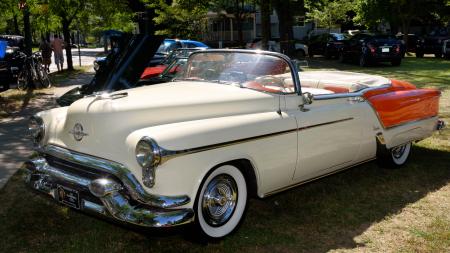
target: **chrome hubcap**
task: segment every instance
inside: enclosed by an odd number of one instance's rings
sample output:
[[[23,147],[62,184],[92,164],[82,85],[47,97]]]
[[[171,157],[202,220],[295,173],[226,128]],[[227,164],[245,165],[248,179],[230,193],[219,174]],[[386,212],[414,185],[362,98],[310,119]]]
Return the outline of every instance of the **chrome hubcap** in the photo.
[[[207,223],[212,226],[221,226],[229,220],[233,213],[236,207],[237,202],[237,198],[238,192],[236,183],[232,177],[225,174],[221,174],[212,179],[207,186],[204,193],[202,197],[202,213]]]
[[[404,145],[397,147],[393,148],[391,152],[392,152],[392,156],[396,159],[397,159],[401,158],[404,153],[405,149],[406,149],[406,145]]]

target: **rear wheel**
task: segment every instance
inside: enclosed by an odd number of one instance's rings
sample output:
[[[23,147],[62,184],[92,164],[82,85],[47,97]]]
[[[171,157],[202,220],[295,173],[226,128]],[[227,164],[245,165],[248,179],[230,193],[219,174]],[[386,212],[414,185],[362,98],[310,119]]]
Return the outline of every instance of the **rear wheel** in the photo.
[[[37,67],[37,71],[38,79],[42,88],[49,88],[51,85],[47,72],[42,65],[38,65]]]
[[[196,214],[196,225],[200,230],[203,235],[209,238],[221,238],[231,233],[237,228],[241,221],[245,211],[247,202],[247,187],[245,178],[241,171],[237,168],[231,165],[224,165],[217,168],[207,175],[203,182],[197,195],[196,201],[194,206]]]
[[[391,61],[391,63],[393,66],[397,66],[401,65],[401,59],[395,59]]]
[[[367,58],[363,53],[360,57],[359,62],[359,66],[364,67],[368,66],[368,60]]]
[[[416,57],[419,58],[423,58],[424,57],[424,53],[419,51],[416,51]]]
[[[345,63],[345,56],[343,52],[339,52],[338,59],[340,63]]]
[[[436,58],[442,58],[442,53],[436,53],[434,54]]]
[[[300,49],[298,49],[297,51],[296,49],[295,55],[297,59],[304,59],[306,55],[304,50]]]
[[[412,147],[411,141],[407,143],[390,149],[387,149],[383,147],[379,147],[379,149],[377,153],[377,156],[379,163],[382,167],[393,168],[397,168],[403,166],[407,161],[410,155],[411,151],[411,145]]]

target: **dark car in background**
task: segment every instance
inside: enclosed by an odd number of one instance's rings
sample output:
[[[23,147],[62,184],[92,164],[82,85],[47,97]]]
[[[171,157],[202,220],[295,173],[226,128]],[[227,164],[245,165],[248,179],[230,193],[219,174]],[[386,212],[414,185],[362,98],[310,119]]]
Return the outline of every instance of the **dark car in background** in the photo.
[[[308,39],[309,56],[312,57],[315,55],[322,55],[328,58],[337,57],[339,50],[344,46],[344,41],[349,39],[350,37],[349,35],[341,33],[328,33],[312,36]]]
[[[421,58],[426,54],[434,54],[436,58],[441,58],[442,56],[442,52],[443,42],[448,39],[450,39],[450,37],[447,31],[445,30],[440,30],[438,31],[434,31],[427,36],[424,37],[419,40],[418,41],[416,47],[416,57]]]
[[[10,35],[0,35],[0,87],[5,90],[9,88],[11,83],[15,82],[18,73],[21,68],[22,64],[21,59],[18,54],[24,47],[24,39],[22,36]]]
[[[396,36],[396,37],[402,44],[402,49],[403,55],[408,52],[416,52],[417,44],[419,38],[417,35],[413,34],[407,34],[405,37],[405,34],[399,33]]]
[[[380,34],[361,33],[355,35],[345,42],[339,53],[339,59],[341,62],[350,61],[358,62],[360,66],[367,66],[373,63],[380,62],[391,62],[392,66],[397,66],[401,64],[402,56],[402,44],[395,36]]]

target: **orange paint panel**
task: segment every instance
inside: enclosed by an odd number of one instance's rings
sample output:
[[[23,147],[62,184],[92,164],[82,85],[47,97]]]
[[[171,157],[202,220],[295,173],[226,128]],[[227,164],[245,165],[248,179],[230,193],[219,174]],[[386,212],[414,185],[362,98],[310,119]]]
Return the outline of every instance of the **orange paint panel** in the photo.
[[[384,94],[377,90],[377,92],[367,92],[364,96],[371,104],[376,111],[384,127],[390,127],[405,123],[412,121],[423,119],[438,115],[440,91],[432,89],[412,89],[412,87],[408,85],[404,86],[399,85],[397,87],[393,85],[393,87],[379,89],[384,91]]]

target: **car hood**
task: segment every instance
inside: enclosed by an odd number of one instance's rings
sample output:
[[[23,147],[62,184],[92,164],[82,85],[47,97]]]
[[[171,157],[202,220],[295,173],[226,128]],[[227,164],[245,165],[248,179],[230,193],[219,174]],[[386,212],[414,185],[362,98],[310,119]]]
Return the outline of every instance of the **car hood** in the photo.
[[[119,147],[125,143],[128,135],[138,129],[175,123],[220,117],[278,110],[279,102],[279,97],[269,94],[252,90],[221,84],[202,82],[174,82],[142,87],[112,93],[108,96],[91,96],[76,101],[67,108],[64,116],[59,116],[60,120],[51,119],[50,134],[48,142],[80,152],[87,153],[114,160],[111,156]],[[73,135],[74,124],[81,124],[86,135],[81,141],[76,141]]]

